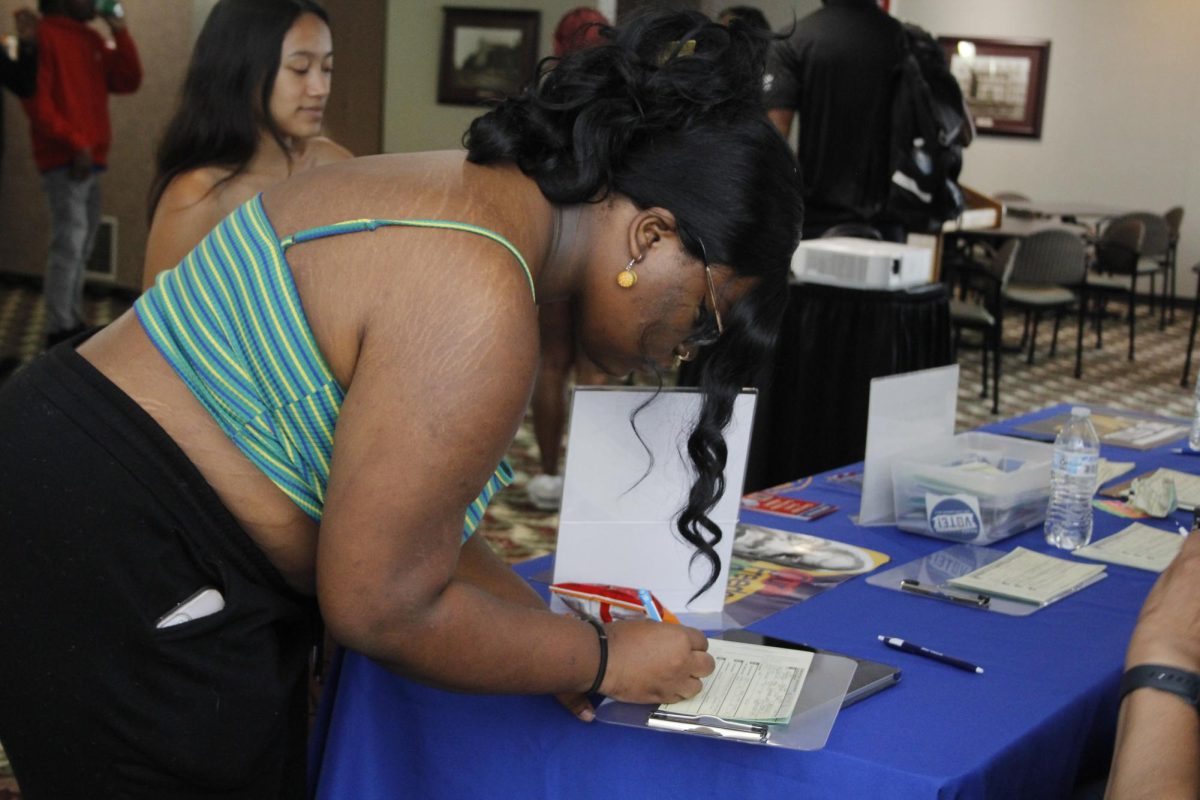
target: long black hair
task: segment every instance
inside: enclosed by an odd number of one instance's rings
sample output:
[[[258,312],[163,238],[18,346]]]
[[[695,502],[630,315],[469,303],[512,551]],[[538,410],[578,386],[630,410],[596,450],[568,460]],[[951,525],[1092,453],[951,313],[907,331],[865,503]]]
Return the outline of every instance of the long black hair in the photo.
[[[314,0],[220,0],[209,14],[196,43],[183,86],[180,103],[167,128],[157,152],[156,173],[149,196],[149,214],[151,218],[164,191],[175,177],[191,170],[209,166],[220,166],[232,169],[225,181],[239,174],[254,156],[265,128],[285,153],[289,152],[283,135],[268,111],[280,60],[282,43],[289,29],[302,14],[312,13],[329,25],[328,13]]]
[[[605,42],[543,63],[539,80],[519,97],[511,98],[473,122],[463,139],[471,162],[512,161],[537,183],[549,201],[565,204],[590,202],[616,191],[642,208],[665,207],[675,215],[682,244],[693,256],[732,268],[738,276],[758,279],[728,313],[725,333],[707,355],[699,381],[705,400],[686,446],[696,474],[688,498],[675,523],[678,531],[710,565],[710,577],[697,596],[713,585],[722,568],[714,547],[723,533],[707,515],[725,491],[726,446],[723,436],[740,389],[749,384],[771,351],[786,304],[789,261],[799,238],[803,210],[798,166],[786,142],[767,119],[760,94],[770,33],[741,25],[724,28],[698,12],[649,11],[605,32]]]

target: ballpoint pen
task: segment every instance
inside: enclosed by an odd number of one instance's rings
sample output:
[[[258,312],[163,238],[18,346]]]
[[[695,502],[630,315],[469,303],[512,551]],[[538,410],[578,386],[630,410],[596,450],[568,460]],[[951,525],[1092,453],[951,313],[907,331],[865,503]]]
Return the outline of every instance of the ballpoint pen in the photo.
[[[761,723],[748,723],[730,720],[708,715],[694,715],[658,710],[651,714],[647,721],[649,727],[659,728],[760,743],[766,742],[770,735],[768,726]]]
[[[945,600],[975,608],[986,609],[990,603],[990,599],[987,595],[963,592],[952,587],[945,587],[934,585],[924,585],[914,579],[905,578],[900,581],[900,587],[902,591],[932,598]]]
[[[963,670],[979,674],[984,672],[983,668],[968,662],[946,655],[942,653],[904,640],[896,637],[887,637],[879,634],[878,639],[888,647],[908,653],[923,656]]]

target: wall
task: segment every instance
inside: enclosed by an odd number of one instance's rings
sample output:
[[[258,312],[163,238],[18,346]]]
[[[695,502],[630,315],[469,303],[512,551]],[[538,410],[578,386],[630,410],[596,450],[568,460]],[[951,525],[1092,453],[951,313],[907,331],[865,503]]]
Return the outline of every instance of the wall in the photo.
[[[193,0],[122,0],[143,63],[144,81],[137,94],[113,97],[110,103],[113,137],[108,173],[102,178],[103,213],[118,218],[118,254],[117,283],[129,287],[139,287],[146,230],[146,195],[153,173],[153,153],[157,136],[173,108],[187,63],[180,53],[190,53],[193,37]],[[5,92],[3,161],[0,181],[0,271],[39,275],[44,271],[48,233],[48,215],[39,177],[33,165],[26,117],[16,98]],[[0,0],[0,30],[10,32],[12,13],[18,7],[31,5],[30,0]],[[107,27],[98,22],[97,29],[107,34]]]
[[[389,152],[406,152],[459,147],[463,133],[481,109],[463,106],[439,105],[436,101],[437,68],[440,52],[442,29],[441,6],[419,0],[389,0],[389,9],[384,109],[384,149]],[[478,7],[516,7],[541,11],[540,56],[550,55],[553,29],[564,12],[581,5],[596,7],[609,14],[620,4],[613,0],[532,0],[515,3],[510,0],[472,0],[470,5]],[[819,8],[819,0],[765,0],[757,4],[775,27],[791,24],[794,8],[797,18]],[[702,10],[713,15],[734,2],[703,0],[699,5]]]
[[[384,76],[387,43],[386,36],[387,0],[322,0],[330,16],[334,38],[335,68],[332,92],[327,103],[324,124],[326,134],[358,156],[376,154],[383,150],[382,132]]]
[[[472,120],[484,110],[480,107],[437,104],[436,100],[443,14],[441,6],[424,0],[389,0],[388,12],[387,59],[384,84],[384,150],[390,152],[406,152],[457,148],[461,146],[461,137]],[[564,13],[580,5],[595,5],[579,0],[471,0],[470,7],[516,8],[541,11],[539,57],[551,54],[553,30]]]
[[[1051,39],[1042,139],[1036,140],[980,136],[966,152],[962,181],[984,191],[1012,189],[1044,201],[1083,201],[1161,212],[1177,204],[1186,209],[1179,254],[1179,292],[1190,296],[1195,282],[1189,267],[1200,260],[1200,86],[1200,52],[1194,37],[1200,26],[1200,4],[1192,0],[1052,0],[893,0],[893,14],[938,34]]]

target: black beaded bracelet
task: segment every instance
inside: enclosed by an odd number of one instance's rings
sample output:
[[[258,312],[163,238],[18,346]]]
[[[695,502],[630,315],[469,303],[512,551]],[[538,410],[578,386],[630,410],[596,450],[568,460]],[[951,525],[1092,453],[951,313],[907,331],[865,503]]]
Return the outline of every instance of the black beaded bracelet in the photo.
[[[588,690],[588,694],[593,694],[598,692],[604,679],[606,674],[608,655],[608,643],[607,634],[602,624],[598,621],[589,617],[582,618],[595,628],[598,635],[600,652],[598,670],[594,681],[592,685]]]
[[[1139,688],[1152,688],[1178,695],[1200,710],[1200,675],[1180,669],[1161,665],[1148,664],[1133,667],[1125,672],[1120,685],[1120,698]]]

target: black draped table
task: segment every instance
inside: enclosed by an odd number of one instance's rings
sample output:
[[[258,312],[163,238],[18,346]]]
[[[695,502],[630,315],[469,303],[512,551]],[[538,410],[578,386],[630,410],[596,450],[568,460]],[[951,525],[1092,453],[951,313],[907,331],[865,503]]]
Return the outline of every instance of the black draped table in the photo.
[[[863,460],[865,449],[870,383],[873,378],[953,363],[947,289],[938,283],[903,291],[870,291],[796,282],[789,287],[789,301],[773,363],[756,385],[760,392],[745,486],[747,492]],[[679,380],[682,386],[694,382],[697,365],[687,365]]]

